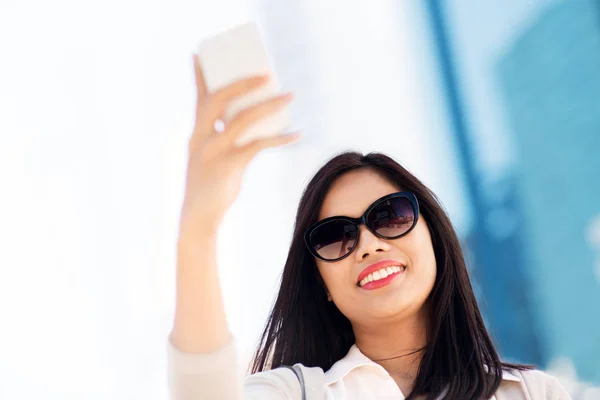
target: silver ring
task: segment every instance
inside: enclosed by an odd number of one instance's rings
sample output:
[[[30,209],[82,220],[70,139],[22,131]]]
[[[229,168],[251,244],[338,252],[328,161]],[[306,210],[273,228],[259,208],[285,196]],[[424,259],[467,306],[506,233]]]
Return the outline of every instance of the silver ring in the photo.
[[[214,128],[215,132],[220,133],[224,131],[225,129],[225,122],[221,119],[217,119],[214,124]]]

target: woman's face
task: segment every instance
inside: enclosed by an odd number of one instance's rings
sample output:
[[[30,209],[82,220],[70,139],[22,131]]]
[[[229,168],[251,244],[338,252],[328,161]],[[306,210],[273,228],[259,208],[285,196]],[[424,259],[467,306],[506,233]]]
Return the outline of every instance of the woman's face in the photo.
[[[411,232],[400,238],[392,240],[381,239],[371,233],[364,225],[360,225],[359,240],[353,252],[341,261],[327,262],[316,259],[319,271],[336,306],[352,323],[366,324],[382,320],[410,317],[422,310],[435,282],[436,274],[436,262],[428,228],[424,219],[420,215],[417,224]],[[389,182],[373,170],[364,168],[346,173],[335,181],[327,195],[320,211],[319,220],[333,216],[360,217],[372,203],[381,197],[401,190]],[[372,290],[357,286],[358,278],[362,271],[370,265],[381,260],[395,260],[400,265],[404,265],[405,269],[388,285]]]

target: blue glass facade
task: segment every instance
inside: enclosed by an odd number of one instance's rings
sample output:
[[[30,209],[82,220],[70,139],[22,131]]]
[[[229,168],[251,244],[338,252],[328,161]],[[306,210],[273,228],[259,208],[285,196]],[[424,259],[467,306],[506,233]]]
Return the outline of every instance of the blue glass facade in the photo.
[[[600,284],[595,273],[597,251],[587,238],[592,222],[600,212],[600,9],[597,2],[588,0],[559,3],[542,12],[533,24],[517,38],[512,47],[500,57],[497,66],[498,79],[517,157],[518,185],[522,200],[521,205],[528,225],[527,262],[535,283],[536,310],[542,316],[540,330],[544,332],[549,354],[572,359],[582,379],[600,381]]]
[[[580,379],[600,384],[600,249],[598,228],[600,215],[600,2],[591,0],[575,1],[507,1],[500,4],[431,0],[426,2],[446,100],[450,114],[451,131],[456,140],[473,216],[473,224],[464,239],[468,249],[473,278],[487,323],[505,359],[535,364],[544,369],[555,359],[568,359],[575,367]]]

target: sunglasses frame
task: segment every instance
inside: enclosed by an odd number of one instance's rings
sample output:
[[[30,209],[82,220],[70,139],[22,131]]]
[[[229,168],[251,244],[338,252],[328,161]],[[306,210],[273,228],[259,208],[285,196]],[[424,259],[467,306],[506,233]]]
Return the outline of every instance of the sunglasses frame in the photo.
[[[304,241],[310,253],[314,256],[326,262],[334,262],[339,261],[349,256],[356,248],[360,239],[360,225],[365,225],[369,231],[379,238],[390,240],[399,238],[406,235],[414,229],[418,221],[419,215],[419,204],[415,195],[410,192],[397,192],[381,197],[370,205],[360,218],[355,218],[344,216],[332,216],[319,221],[308,228],[304,235]],[[409,200],[413,208],[415,216],[412,226],[405,232],[399,235],[392,237],[381,235],[373,231],[367,223],[367,217],[372,210],[385,201],[397,198],[405,198]],[[333,260],[325,259],[314,251],[311,245],[310,238],[316,229],[331,221],[346,221],[355,225],[358,233],[354,244],[348,253],[343,256]]]

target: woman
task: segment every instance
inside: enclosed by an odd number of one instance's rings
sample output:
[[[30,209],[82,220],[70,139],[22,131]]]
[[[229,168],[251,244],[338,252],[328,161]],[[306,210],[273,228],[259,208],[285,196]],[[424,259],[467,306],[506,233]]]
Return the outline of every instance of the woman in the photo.
[[[309,183],[300,201],[292,242],[283,273],[280,291],[253,361],[252,374],[243,381],[236,363],[236,348],[227,327],[215,261],[217,227],[237,195],[245,166],[260,150],[297,141],[297,134],[258,140],[238,148],[232,143],[248,126],[288,103],[292,97],[284,95],[241,112],[220,134],[212,129],[230,101],[264,84],[266,77],[241,80],[211,95],[207,94],[198,60],[194,57],[198,99],[195,129],[190,140],[186,190],[181,216],[178,252],[176,314],[169,347],[171,395],[173,399],[300,399],[304,395],[309,399],[484,399],[569,399],[568,394],[555,378],[527,366],[502,364],[486,330],[472,290],[457,236],[434,194],[405,169],[384,154],[344,153],[327,162]]]

